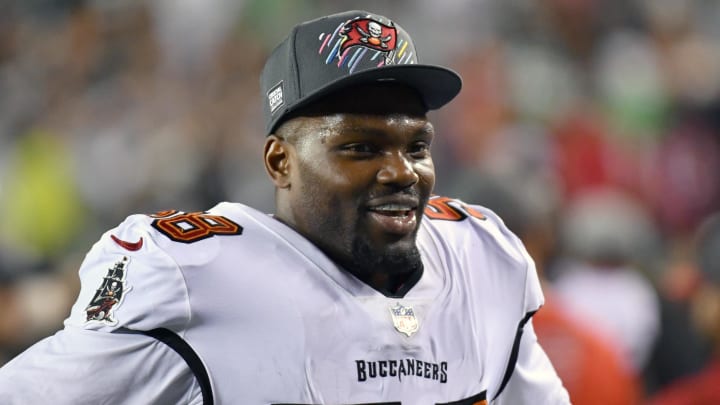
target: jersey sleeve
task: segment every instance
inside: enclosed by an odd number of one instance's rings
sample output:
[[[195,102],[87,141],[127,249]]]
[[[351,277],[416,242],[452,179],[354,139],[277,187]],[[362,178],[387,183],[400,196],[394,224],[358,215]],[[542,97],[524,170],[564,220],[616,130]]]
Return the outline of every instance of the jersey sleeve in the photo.
[[[155,241],[158,237],[157,233],[151,226],[152,218],[144,215],[133,215],[116,228],[106,232],[88,253],[79,270],[81,288],[78,298],[64,324],[86,329],[109,331],[126,328],[133,330],[149,330],[162,327],[181,333],[190,321],[190,312],[187,289],[178,265]]]
[[[106,232],[87,254],[79,270],[81,289],[62,330],[34,345],[0,369],[0,404],[55,403],[193,403],[201,398],[196,380],[182,357],[167,345],[140,332],[161,328],[168,329],[182,337],[190,319],[186,286],[178,264],[155,243],[155,233],[150,225],[152,218],[142,215],[130,217],[116,228]]]
[[[105,332],[96,330],[89,330],[67,325],[63,330],[35,344],[0,369],[0,403],[6,405],[44,404],[51,403],[60,405],[113,403],[118,404],[202,404],[201,391],[196,379],[182,358],[166,345],[145,335],[134,333]]]
[[[480,206],[469,206],[476,212],[482,212],[486,219],[475,223],[481,224],[482,232],[493,234],[496,245],[524,269],[524,280],[521,291],[516,294],[518,301],[522,301],[519,312],[515,312],[517,329],[505,375],[498,390],[499,394],[492,403],[501,405],[530,403],[547,405],[570,404],[568,394],[545,352],[539,344],[533,326],[532,317],[544,305],[544,298],[534,261],[519,238],[507,228],[501,219],[492,211]]]
[[[475,209],[482,212],[494,226],[500,236],[498,239],[505,240],[510,245],[507,249],[515,258],[525,264],[525,281],[523,303],[523,315],[536,312],[544,303],[544,298],[534,261],[530,255],[522,242],[504,223],[500,217],[490,210],[486,208],[478,206],[471,206]]]
[[[563,405],[570,404],[569,396],[561,381],[546,354],[539,344],[532,323],[532,318],[524,327],[519,345],[518,355],[515,367],[506,387],[499,396],[491,404],[496,405],[533,404],[542,405]]]
[[[521,252],[526,259],[527,267],[524,300],[524,308],[527,313],[539,311],[544,302],[544,297],[534,261],[530,256],[523,245],[519,241]]]

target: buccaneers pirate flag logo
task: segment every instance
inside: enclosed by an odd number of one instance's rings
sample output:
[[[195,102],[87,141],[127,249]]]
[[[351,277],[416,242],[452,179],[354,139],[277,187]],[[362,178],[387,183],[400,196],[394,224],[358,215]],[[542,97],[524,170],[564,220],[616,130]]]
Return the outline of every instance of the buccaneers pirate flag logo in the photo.
[[[113,326],[117,321],[113,316],[115,308],[120,304],[125,293],[131,289],[125,285],[125,276],[129,259],[126,255],[121,260],[115,263],[113,267],[109,268],[106,275],[86,309],[86,322],[99,321]]]
[[[355,19],[348,22],[343,26],[341,33],[345,38],[341,45],[340,50],[341,55],[349,48],[353,46],[362,46],[386,53],[385,62],[388,64],[392,63],[394,53],[397,42],[397,30],[392,26],[383,24],[375,20],[364,18],[366,19]]]

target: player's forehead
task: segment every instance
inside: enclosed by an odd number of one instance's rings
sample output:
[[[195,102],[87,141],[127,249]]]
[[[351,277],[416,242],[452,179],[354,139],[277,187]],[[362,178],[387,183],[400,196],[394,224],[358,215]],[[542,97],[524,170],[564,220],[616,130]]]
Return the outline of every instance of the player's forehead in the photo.
[[[341,143],[352,142],[371,142],[376,144],[395,145],[400,146],[420,140],[431,141],[434,136],[434,128],[425,118],[411,116],[403,114],[387,114],[383,115],[341,113],[333,115],[305,118],[312,123],[310,130],[304,132],[303,136],[310,142],[318,142],[328,147]]]

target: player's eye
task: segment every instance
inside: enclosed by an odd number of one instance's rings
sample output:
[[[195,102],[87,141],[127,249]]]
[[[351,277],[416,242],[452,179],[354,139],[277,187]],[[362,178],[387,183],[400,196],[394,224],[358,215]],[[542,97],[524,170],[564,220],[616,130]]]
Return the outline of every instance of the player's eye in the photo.
[[[420,159],[428,157],[430,152],[430,144],[425,141],[417,141],[410,145],[408,152],[413,158]]]
[[[349,144],[343,145],[339,148],[343,153],[354,156],[363,157],[371,155],[377,152],[379,149],[378,147],[370,143],[351,143]]]

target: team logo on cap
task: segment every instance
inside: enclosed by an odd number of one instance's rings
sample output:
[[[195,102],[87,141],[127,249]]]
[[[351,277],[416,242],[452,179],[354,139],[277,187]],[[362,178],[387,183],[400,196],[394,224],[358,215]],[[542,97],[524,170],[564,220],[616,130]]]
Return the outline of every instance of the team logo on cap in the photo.
[[[394,306],[389,308],[392,318],[393,324],[397,331],[404,334],[409,337],[413,335],[419,328],[419,323],[411,306],[404,306],[398,303]]]
[[[115,310],[120,304],[125,294],[130,290],[130,286],[126,286],[125,277],[129,260],[125,255],[122,259],[115,263],[113,267],[109,268],[94,296],[85,310],[86,314],[86,322],[97,321],[110,325],[114,325],[118,322],[113,316]]]
[[[338,67],[348,69],[351,73],[361,64],[373,63],[377,67],[394,64],[409,64],[414,63],[412,48],[407,40],[398,36],[398,31],[391,21],[385,23],[369,17],[365,18],[356,18],[341,23],[333,32],[323,33],[317,38],[321,42],[319,54],[324,55],[326,64],[336,62]],[[327,55],[323,54],[327,50]]]
[[[341,54],[350,47],[358,45],[363,46],[380,51],[390,52],[395,50],[397,39],[397,30],[392,26],[383,24],[377,21],[370,19],[355,19],[346,23],[341,30],[341,34],[347,38],[341,43],[340,50]]]
[[[348,49],[355,46],[361,46],[385,53],[383,60],[385,65],[393,64],[397,40],[397,31],[393,26],[384,24],[372,19],[366,18],[364,19],[355,19],[348,22],[341,28],[340,35],[344,38],[340,45],[339,55],[344,58]]]

